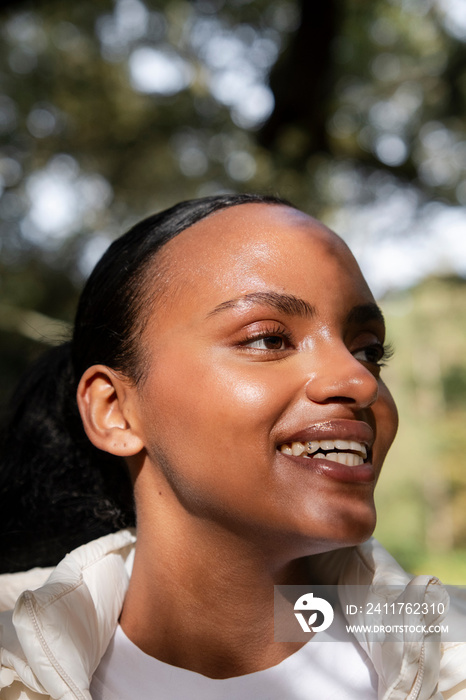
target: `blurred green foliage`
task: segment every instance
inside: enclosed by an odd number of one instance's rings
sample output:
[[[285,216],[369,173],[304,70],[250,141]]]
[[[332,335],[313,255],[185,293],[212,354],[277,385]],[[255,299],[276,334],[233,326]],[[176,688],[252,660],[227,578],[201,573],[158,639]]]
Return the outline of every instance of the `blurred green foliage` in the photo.
[[[399,433],[386,461],[378,490],[379,523],[376,534],[408,569],[421,573],[434,573],[452,584],[464,584],[466,577],[466,386],[463,382],[466,364],[466,281],[456,278],[433,278],[410,290],[390,296],[383,301],[389,332],[389,339],[393,341],[396,351],[389,367],[383,370],[387,384],[394,394],[400,413]]]
[[[81,281],[109,242],[141,217],[187,198],[225,191],[275,191],[332,225],[364,252],[371,241],[401,241],[417,234],[420,244],[435,213],[459,211],[466,203],[466,23],[449,0],[330,0],[325,3],[289,0],[86,0],[79,1],[3,2],[0,19],[0,400],[2,405],[23,368],[44,346],[67,334]],[[384,304],[397,352],[389,376],[401,409],[402,429],[380,485],[380,537],[410,569],[440,563],[449,578],[466,577],[463,560],[449,551],[466,549],[466,498],[464,468],[465,327],[465,286],[459,280],[429,281],[414,290],[387,297]]]

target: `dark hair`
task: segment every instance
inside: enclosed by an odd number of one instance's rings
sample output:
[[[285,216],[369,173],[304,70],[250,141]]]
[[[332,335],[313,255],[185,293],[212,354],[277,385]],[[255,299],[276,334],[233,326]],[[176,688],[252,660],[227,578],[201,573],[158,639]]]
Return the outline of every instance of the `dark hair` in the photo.
[[[8,421],[2,436],[0,483],[0,510],[3,526],[0,547],[0,571],[16,571],[35,566],[54,565],[69,550],[89,540],[120,528],[136,524],[131,485],[124,460],[96,449],[86,437],[77,408],[76,391],[80,377],[90,365],[103,364],[122,372],[136,383],[144,377],[144,362],[138,341],[152,308],[155,269],[152,263],[162,247],[182,231],[218,210],[245,203],[290,204],[280,198],[260,195],[234,194],[213,196],[184,202],[144,220],[113,242],[96,266],[85,286],[79,302],[72,339],[45,354],[28,373],[12,398]]]

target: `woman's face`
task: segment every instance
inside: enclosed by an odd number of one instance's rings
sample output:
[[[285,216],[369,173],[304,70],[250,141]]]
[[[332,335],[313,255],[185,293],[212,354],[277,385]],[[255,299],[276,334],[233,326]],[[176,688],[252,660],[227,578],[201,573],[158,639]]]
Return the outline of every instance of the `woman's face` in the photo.
[[[158,487],[163,484],[184,514],[208,520],[253,540],[294,543],[299,556],[359,542],[368,538],[375,524],[373,492],[384,458],[396,432],[397,416],[394,403],[379,374],[383,352],[384,328],[382,317],[352,255],[342,241],[321,224],[294,209],[278,205],[246,204],[219,211],[182,233],[165,246],[163,254],[170,270],[169,279],[141,339],[148,362],[147,378],[137,390],[139,423],[147,454],[144,469],[151,469]]]

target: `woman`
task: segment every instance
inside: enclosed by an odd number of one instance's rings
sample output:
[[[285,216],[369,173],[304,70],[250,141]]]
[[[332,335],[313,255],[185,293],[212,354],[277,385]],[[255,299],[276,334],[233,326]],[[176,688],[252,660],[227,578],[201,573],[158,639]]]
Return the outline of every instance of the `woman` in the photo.
[[[334,644],[274,642],[273,587],[279,584],[409,583],[409,578],[370,536],[375,524],[374,487],[397,428],[396,407],[379,374],[386,354],[383,318],[346,244],[320,223],[275,198],[240,195],[215,197],[181,204],[140,224],[112,245],[95,269],[81,297],[71,348],[72,370],[69,376],[86,435],[96,454],[125,459],[132,480],[137,518],[137,544],[131,531],[112,534],[79,548],[62,562],[40,590],[20,596],[11,625],[5,615],[5,647],[2,651],[2,698],[234,698],[253,695],[266,698],[415,698],[459,697],[465,690],[466,649],[419,642],[407,644]],[[426,596],[440,584],[423,577]]]

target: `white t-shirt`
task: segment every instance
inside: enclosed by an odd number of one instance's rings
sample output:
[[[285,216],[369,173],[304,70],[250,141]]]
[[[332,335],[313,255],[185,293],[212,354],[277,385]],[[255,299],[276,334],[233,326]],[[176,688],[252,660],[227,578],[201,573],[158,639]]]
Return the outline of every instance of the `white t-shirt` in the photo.
[[[213,679],[192,671],[170,665],[147,655],[130,641],[119,626],[92,680],[91,695],[93,700],[334,700],[377,700],[377,675],[372,664],[358,643],[333,641],[338,635],[338,624],[341,629],[345,623],[342,617],[336,615],[332,628],[332,637],[322,632],[294,653],[276,666],[250,674],[226,679]],[[340,638],[348,638],[342,633]]]

